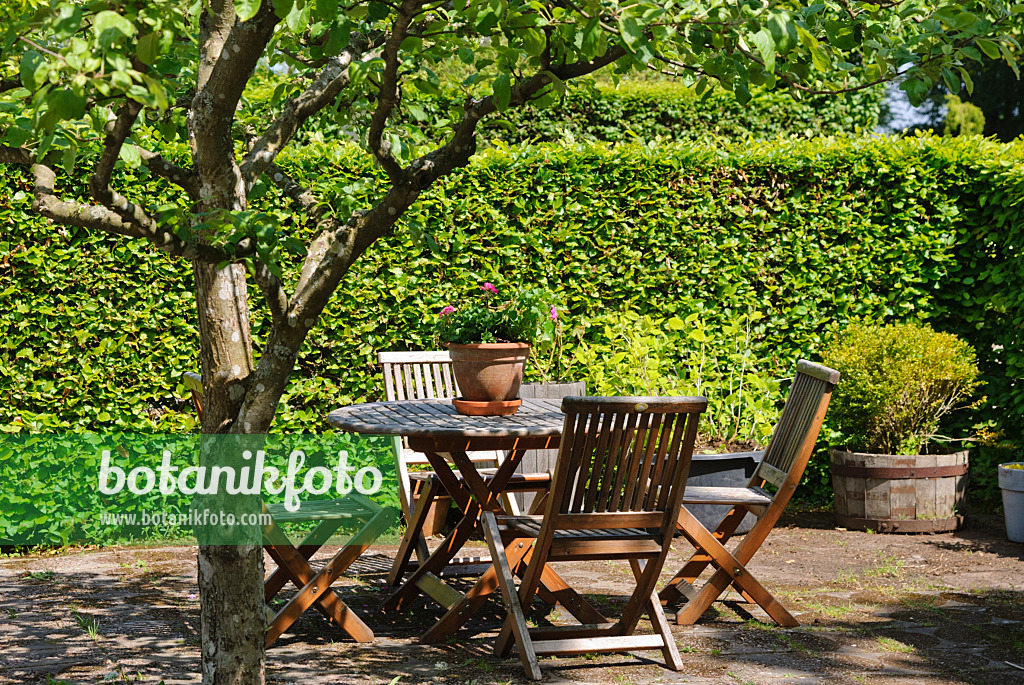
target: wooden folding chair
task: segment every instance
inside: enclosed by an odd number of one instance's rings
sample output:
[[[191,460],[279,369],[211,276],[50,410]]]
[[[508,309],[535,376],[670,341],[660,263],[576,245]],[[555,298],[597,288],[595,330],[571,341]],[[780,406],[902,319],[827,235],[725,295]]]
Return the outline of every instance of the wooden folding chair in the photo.
[[[537,681],[541,676],[537,656],[635,650],[662,650],[667,666],[678,671],[683,666],[666,618],[654,590],[670,546],[690,464],[699,415],[708,405],[704,397],[634,397],[612,398],[565,398],[561,405],[566,415],[558,459],[543,516],[501,516],[485,510],[482,517],[486,539],[496,566],[499,587],[509,613],[494,649],[498,655],[507,656],[514,641],[527,676]],[[552,561],[628,559],[637,584],[617,622],[604,619],[589,603],[586,608],[601,622],[529,629],[525,618],[541,582],[550,576]],[[633,635],[645,610],[656,634]],[[513,578],[514,571],[521,572],[522,582],[517,591]]]
[[[263,528],[264,549],[278,566],[265,578],[265,602],[269,603],[290,581],[297,588],[297,592],[268,622],[265,645],[269,647],[312,605],[329,620],[342,629],[358,642],[373,641],[373,632],[337,595],[330,587],[337,579],[397,518],[398,512],[392,508],[383,507],[354,492],[342,499],[302,502],[298,511],[288,511],[283,504],[262,504],[262,511],[271,515],[272,523]],[[343,526],[357,530],[340,550],[317,571],[310,566],[309,559]],[[294,545],[280,527],[281,522],[320,522],[298,545]],[[202,417],[202,379],[198,374],[186,372],[182,380],[190,391],[198,414]]]
[[[698,549],[659,595],[663,602],[672,604],[684,596],[687,601],[676,614],[676,624],[693,624],[731,584],[739,591],[746,601],[758,603],[777,624],[789,627],[799,626],[798,622],[758,581],[745,567],[777,522],[798,484],[815,445],[839,372],[821,365],[801,360],[788,397],[763,458],[747,487],[688,487],[685,492],[677,523],[678,532]],[[708,531],[685,507],[689,504],[731,505],[731,509],[713,532]],[[731,553],[725,546],[748,511],[754,513],[758,521]],[[692,586],[710,564],[716,571],[699,591]],[[777,489],[774,495],[764,489],[766,482]]]
[[[430,555],[422,530],[432,502],[447,491],[433,471],[411,471],[409,467],[429,465],[426,455],[409,448],[407,438],[394,437],[393,450],[399,485],[399,495],[405,522],[410,530],[399,547],[389,580],[390,585],[397,585],[405,572],[415,569],[417,564],[410,559],[414,551],[420,563]],[[383,366],[386,400],[448,399],[458,397],[460,393],[451,370],[451,359],[448,351],[414,351],[402,352],[387,351],[378,353],[378,361]],[[509,483],[508,490],[501,498],[505,511],[519,513],[515,499],[509,492],[538,491],[545,489],[550,479],[549,474],[514,474]],[[489,560],[478,558],[456,558],[443,575],[474,575],[486,568]],[[498,468],[506,455],[500,451],[477,451],[468,453],[471,461]],[[486,478],[494,473],[481,468]]]

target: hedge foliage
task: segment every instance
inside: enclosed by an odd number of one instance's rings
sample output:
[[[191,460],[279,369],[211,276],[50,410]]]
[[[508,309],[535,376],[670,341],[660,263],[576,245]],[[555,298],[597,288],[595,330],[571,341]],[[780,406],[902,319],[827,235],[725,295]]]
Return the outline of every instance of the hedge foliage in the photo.
[[[506,130],[494,129],[491,134],[510,143],[530,141],[553,142],[569,137],[582,141],[624,142],[637,138],[647,140],[662,138],[675,141],[744,140],[766,140],[781,136],[809,138],[861,131],[873,131],[877,125],[884,89],[865,90],[842,97],[810,97],[797,101],[784,91],[756,91],[748,103],[740,104],[733,93],[715,89],[702,97],[675,81],[634,81],[621,84],[618,88],[602,87],[595,92],[579,89],[570,90],[558,105],[544,110],[522,109],[509,112],[510,127]]]
[[[884,322],[922,319],[966,339],[978,353],[989,402],[970,419],[1017,437],[1024,426],[1024,261],[1021,257],[1024,189],[1023,147],[967,138],[839,139],[736,146],[649,145],[497,148],[480,153],[474,163],[427,193],[408,215],[403,229],[372,246],[343,284],[305,350],[279,412],[278,430],[324,431],[326,412],[340,404],[383,396],[375,355],[378,350],[433,348],[430,332],[436,314],[447,302],[489,280],[500,288],[518,282],[550,288],[568,305],[563,318],[589,345],[610,346],[604,323],[622,310],[664,321],[681,318],[688,326],[664,331],[678,341],[678,363],[704,351],[725,360],[732,351],[721,331],[740,322],[749,336],[752,362],[769,378],[786,378],[799,357],[815,358],[831,327],[856,319]],[[189,267],[134,243],[58,228],[28,214],[27,179],[7,176],[0,196],[0,323],[5,334],[0,340],[0,430],[184,430],[195,426],[178,377],[198,364]],[[312,145],[281,163],[317,188],[350,183],[365,169],[362,155],[344,146]],[[288,206],[272,190],[258,202],[280,213]],[[254,332],[259,341],[265,314],[254,295]],[[814,467],[810,485],[828,489],[824,468]],[[432,252],[408,227],[422,227],[436,243]],[[137,195],[159,194],[159,187],[138,182]],[[588,370],[577,363],[567,375],[585,377]]]
[[[873,131],[878,123],[885,88],[868,89],[839,97],[807,96],[798,101],[782,90],[755,90],[750,101],[741,105],[733,93],[715,88],[700,96],[677,81],[628,80],[616,87],[606,83],[594,88],[571,87],[560,103],[547,109],[523,108],[506,111],[499,120],[487,124],[483,137],[511,144],[575,141],[631,142],[635,139],[650,140],[658,138],[675,141],[766,140],[780,136],[804,138]],[[430,96],[415,91],[408,94],[407,107],[426,123],[444,119],[462,106],[464,95],[456,92]],[[304,134],[303,140],[315,139],[359,138],[349,131],[348,112],[322,112]],[[265,116],[275,95],[280,99],[299,84],[280,85],[275,74],[264,84],[251,89],[250,98],[255,119]]]

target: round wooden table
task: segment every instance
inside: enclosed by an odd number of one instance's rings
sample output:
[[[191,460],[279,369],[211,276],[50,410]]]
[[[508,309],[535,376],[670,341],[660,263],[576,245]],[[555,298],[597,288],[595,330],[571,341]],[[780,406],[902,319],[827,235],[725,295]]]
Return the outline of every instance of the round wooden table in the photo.
[[[499,497],[528,450],[557,448],[562,433],[564,417],[559,399],[525,399],[515,415],[495,417],[466,416],[459,414],[449,400],[407,400],[358,404],[336,409],[329,414],[327,421],[340,430],[364,434],[405,436],[411,449],[424,453],[441,483],[462,511],[462,518],[445,540],[394,592],[382,606],[386,610],[400,609],[421,590],[451,610],[425,637],[425,641],[437,641],[457,629],[478,606],[478,602],[443,583],[438,577],[478,527],[480,514],[485,510],[503,513]],[[507,455],[496,472],[485,479],[467,453],[479,450],[505,450]],[[414,546],[416,531],[410,526],[396,556],[396,565],[403,566]],[[453,462],[460,474],[455,474],[449,462]],[[484,576],[494,575],[490,569]]]

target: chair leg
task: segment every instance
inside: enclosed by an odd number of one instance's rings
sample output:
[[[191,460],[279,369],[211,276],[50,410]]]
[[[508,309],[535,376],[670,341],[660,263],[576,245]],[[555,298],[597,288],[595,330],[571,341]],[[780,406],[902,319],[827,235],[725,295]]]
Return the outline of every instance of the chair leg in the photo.
[[[652,589],[648,594],[646,608],[655,633],[662,638],[664,645],[662,649],[664,659],[667,666],[675,671],[680,671],[683,667],[681,657],[669,624],[657,594]],[[629,559],[631,569],[638,584],[642,582],[645,563],[641,560]]]
[[[661,602],[667,604],[674,604],[683,598],[690,599],[696,595],[698,591],[692,586],[712,561],[712,557],[699,547],[684,565],[661,591],[659,595]],[[713,534],[723,545],[727,543],[746,515],[747,511],[743,506],[737,506],[732,509],[717,526]],[[682,524],[677,521],[677,530],[682,532]],[[680,512],[680,522],[682,519],[682,512]]]
[[[745,565],[757,549],[757,545],[748,545],[736,550],[739,556],[734,556],[686,509],[682,507],[678,521],[685,537],[712,558],[711,562],[718,570],[704,586],[697,597],[692,599],[677,612],[676,619],[677,624],[694,624],[729,585],[733,584],[758,604],[781,626],[794,627],[799,625],[795,618],[746,570]],[[761,520],[758,525],[772,525],[774,521]],[[754,529],[749,535],[755,535],[758,531]]]
[[[497,574],[497,579],[508,614],[502,633],[509,629],[514,636],[524,671],[530,679],[537,681],[542,677],[537,656],[534,651],[519,594],[515,586],[510,566],[501,539],[496,520],[492,512],[484,512],[482,518],[485,536]],[[500,654],[503,646],[496,643],[495,652]]]
[[[459,602],[449,608],[445,615],[421,637],[421,643],[432,644],[441,642],[460,628],[468,618],[474,615],[486,598],[499,588],[498,575],[493,561],[496,557],[492,554],[492,564],[480,577],[474,585]],[[510,569],[514,568],[528,552],[533,542],[532,538],[519,538],[511,540],[505,547],[505,557]]]
[[[390,586],[398,585],[404,574],[405,569],[415,549],[420,565],[427,560],[426,543],[422,531],[430,506],[441,488],[432,478],[426,484],[418,499],[418,503],[409,520],[406,533],[401,542],[387,581]]]
[[[303,570],[287,560],[290,556],[292,562],[300,558],[295,548],[277,548],[276,551],[289,568],[305,583],[299,591],[278,613],[267,628],[266,645],[270,645],[311,605],[315,603],[329,611],[333,619],[357,642],[367,642],[373,639],[372,630],[329,588],[351,564],[396,518],[394,509],[381,508],[365,526],[314,575],[306,562],[302,561]]]
[[[341,526],[342,520],[326,520],[318,524],[295,549],[304,560],[308,561],[337,530]],[[280,592],[290,579],[294,581],[286,570],[279,566],[265,579],[265,601],[268,602]],[[279,541],[285,534],[278,528],[274,535]],[[297,587],[301,587],[302,583],[297,583]],[[284,542],[290,544],[285,537]],[[275,534],[280,533],[280,537]]]

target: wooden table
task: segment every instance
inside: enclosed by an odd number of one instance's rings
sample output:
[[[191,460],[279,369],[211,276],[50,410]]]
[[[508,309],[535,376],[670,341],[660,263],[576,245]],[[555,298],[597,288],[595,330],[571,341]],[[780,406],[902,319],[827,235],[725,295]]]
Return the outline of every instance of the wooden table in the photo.
[[[479,524],[479,516],[484,509],[504,514],[498,498],[528,449],[557,449],[563,426],[560,400],[524,399],[516,415],[501,417],[477,417],[458,414],[449,400],[414,400],[359,404],[337,409],[329,414],[328,421],[341,430],[365,434],[407,436],[410,448],[424,453],[445,488],[462,511],[462,518],[445,540],[383,604],[385,610],[399,610],[421,590],[447,608],[449,613],[421,638],[425,642],[440,642],[465,622],[497,584],[497,577],[492,566],[486,570],[474,590],[464,595],[442,581],[439,576]],[[545,576],[543,597],[560,602],[571,612],[578,606],[577,595],[553,573]],[[485,480],[466,453],[477,450],[506,450],[507,456],[493,476]],[[448,461],[455,463],[460,475],[454,473]],[[410,540],[403,540],[403,547],[414,543]]]

